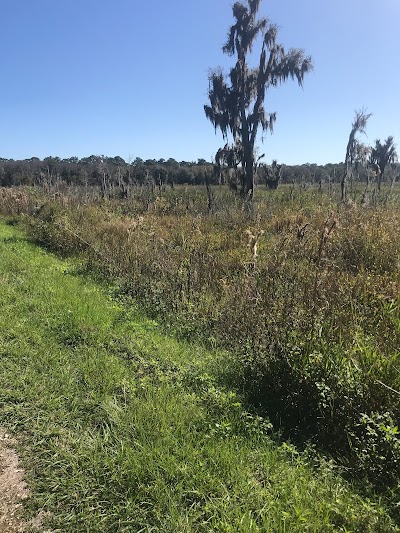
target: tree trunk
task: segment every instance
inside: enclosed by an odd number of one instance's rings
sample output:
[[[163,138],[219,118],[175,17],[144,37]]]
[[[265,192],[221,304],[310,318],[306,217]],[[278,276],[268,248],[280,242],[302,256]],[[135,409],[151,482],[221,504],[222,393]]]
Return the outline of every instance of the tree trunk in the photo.
[[[210,184],[209,179],[209,175],[207,169],[205,172],[205,181],[207,194],[208,204],[208,212],[211,213],[213,212],[213,208],[214,200]]]
[[[383,177],[383,172],[380,172],[378,178],[378,191],[382,190],[381,189],[381,184]]]
[[[347,193],[347,170],[345,170],[341,181],[341,198],[342,202],[344,202],[346,201]]]
[[[243,160],[245,174],[244,179],[245,179],[244,188],[243,192],[248,200],[252,201],[254,193],[254,157],[252,147],[248,146],[244,148],[244,162]]]
[[[252,200],[253,199],[254,191],[254,174],[253,169],[250,165],[250,167],[246,168],[246,188],[245,190],[246,196],[248,200]]]

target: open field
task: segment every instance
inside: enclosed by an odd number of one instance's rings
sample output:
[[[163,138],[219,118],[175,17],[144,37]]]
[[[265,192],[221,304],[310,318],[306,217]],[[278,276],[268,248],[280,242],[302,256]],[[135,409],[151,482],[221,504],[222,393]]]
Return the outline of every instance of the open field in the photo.
[[[242,209],[241,201],[224,189],[214,188],[214,212],[209,213],[205,191],[199,187],[162,191],[140,188],[131,200],[92,201],[74,192],[43,197],[32,191],[2,189],[0,203],[3,213],[23,220],[33,239],[52,250],[75,257],[80,269],[112,278],[120,304],[98,304],[89,312],[79,298],[83,287],[59,291],[43,283],[32,310],[47,293],[64,310],[55,312],[58,322],[43,329],[43,343],[51,331],[54,341],[64,349],[62,368],[71,366],[70,353],[79,365],[90,365],[90,389],[100,387],[107,408],[89,408],[82,423],[79,406],[72,417],[80,422],[72,438],[78,464],[71,471],[86,477],[84,462],[90,416],[111,417],[93,430],[109,441],[98,445],[100,462],[111,462],[107,468],[114,483],[121,483],[125,450],[132,461],[139,461],[153,490],[162,490],[167,478],[147,471],[151,462],[148,446],[136,447],[134,435],[122,425],[135,426],[138,416],[156,421],[141,434],[147,443],[155,439],[154,428],[166,428],[159,445],[174,456],[172,471],[174,494],[182,486],[182,460],[192,487],[196,470],[203,488],[189,503],[182,495],[165,510],[172,491],[151,496],[146,482],[132,509],[141,516],[143,531],[282,531],[368,531],[389,531],[393,528],[386,512],[398,521],[400,462],[400,375],[398,358],[400,341],[399,294],[400,210],[396,194],[383,194],[367,205],[338,203],[335,195],[286,187],[273,193],[259,192],[252,210]],[[52,375],[41,372],[41,391],[72,387],[62,398],[87,398],[87,381],[60,375],[51,386]],[[115,392],[126,371],[136,392],[138,379],[146,382],[146,393],[121,411],[123,392]],[[271,484],[258,480],[259,465],[267,461],[265,453],[281,463],[262,469],[285,485],[272,505]],[[139,317],[119,318],[137,305],[179,340],[162,337],[158,326]],[[338,523],[331,516],[332,486],[340,486],[345,498]],[[373,500],[361,513],[342,476],[356,484],[358,493]],[[56,261],[43,253],[31,281],[32,289],[49,274],[41,261]],[[81,531],[80,521],[89,507],[84,511],[60,510],[63,521],[69,511],[72,531]],[[138,338],[151,338],[141,357],[130,357]],[[299,506],[292,492],[299,486],[307,487],[309,500]],[[58,415],[49,418],[57,424],[75,404],[69,399]],[[283,472],[295,464],[300,485]],[[123,520],[127,502],[116,507],[114,518]],[[192,347],[195,342],[218,348],[218,353]],[[106,531],[118,530],[105,510]],[[33,254],[33,249],[18,239],[14,244]],[[83,283],[81,277],[62,276],[69,283]],[[297,446],[277,443],[277,431],[283,443],[289,438]],[[301,510],[298,522],[289,501]],[[212,477],[225,480],[217,491]],[[143,396],[159,407],[144,407]],[[95,506],[107,495],[100,493],[93,500]],[[207,441],[206,454],[210,461],[204,459],[203,436]],[[168,356],[158,347],[168,342]],[[310,508],[311,502],[323,506],[326,510]],[[19,427],[22,433],[28,430],[26,421]],[[70,488],[86,484],[76,479]],[[144,513],[140,506],[143,501],[149,502]],[[42,424],[51,416],[44,411]],[[329,479],[329,495],[323,484]],[[122,438],[122,457],[117,439]],[[386,511],[372,510],[381,504]],[[232,467],[238,477],[232,482]]]

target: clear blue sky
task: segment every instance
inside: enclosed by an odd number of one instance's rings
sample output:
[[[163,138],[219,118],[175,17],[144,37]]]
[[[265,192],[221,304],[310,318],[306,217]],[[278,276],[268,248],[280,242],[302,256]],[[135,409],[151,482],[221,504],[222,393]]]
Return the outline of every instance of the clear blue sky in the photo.
[[[0,6],[2,25],[0,36],[1,95],[0,156],[14,159],[55,155],[65,157],[98,154],[128,158],[174,158],[180,160],[210,159],[222,142],[221,136],[204,117],[203,106],[207,102],[208,68],[220,65],[227,68],[232,62],[220,51],[232,19],[231,0],[155,0],[146,2],[129,0],[2,0]],[[400,51],[399,38],[400,0],[263,0],[260,12],[280,26],[279,40],[287,47],[300,47],[313,57],[316,70],[306,78],[303,91],[292,81],[267,95],[266,110],[278,112],[275,133],[266,137],[262,150],[268,162],[274,158],[287,164],[337,162],[343,160],[348,135],[355,109],[365,106],[372,114],[367,131],[369,144],[393,134],[400,149]]]

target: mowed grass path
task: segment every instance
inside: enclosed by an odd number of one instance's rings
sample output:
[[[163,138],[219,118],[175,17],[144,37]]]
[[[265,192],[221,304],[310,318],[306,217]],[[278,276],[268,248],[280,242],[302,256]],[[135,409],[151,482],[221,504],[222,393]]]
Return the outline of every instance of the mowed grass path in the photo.
[[[164,335],[155,323],[113,300],[103,287],[75,273],[71,263],[63,261],[29,243],[17,228],[0,223],[0,424],[18,436],[21,457],[32,493],[24,511],[31,517],[44,510],[49,516],[49,526],[62,532],[217,532],[398,531],[378,504],[364,501],[327,467],[312,469],[293,447],[275,443],[269,424],[246,412],[235,393],[223,388],[218,377],[229,362],[227,355],[207,352],[200,347],[184,344]]]

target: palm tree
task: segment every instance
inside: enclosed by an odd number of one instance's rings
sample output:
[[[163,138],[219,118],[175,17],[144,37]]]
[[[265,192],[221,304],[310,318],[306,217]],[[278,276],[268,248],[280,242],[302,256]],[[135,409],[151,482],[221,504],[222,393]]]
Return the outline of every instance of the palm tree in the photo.
[[[356,111],[348,141],[346,152],[343,176],[341,182],[341,197],[342,201],[345,201],[347,197],[347,185],[348,181],[352,176],[353,166],[357,159],[357,155],[360,146],[362,146],[356,138],[357,133],[365,134],[365,132],[368,120],[372,114],[367,114],[365,109],[356,110]]]
[[[258,159],[255,145],[259,127],[263,132],[272,131],[276,120],[276,113],[267,113],[265,106],[266,91],[292,78],[302,87],[304,76],[313,69],[311,58],[305,56],[304,51],[299,49],[291,49],[286,53],[283,46],[277,43],[278,27],[265,18],[257,18],[261,0],[246,0],[246,3],[237,2],[232,6],[235,22],[229,30],[227,40],[222,50],[229,56],[236,56],[236,63],[230,71],[229,76],[225,76],[220,68],[213,71],[209,77],[209,105],[204,106],[206,117],[213,123],[215,130],[219,127],[226,142],[230,133],[234,141],[223,149],[231,152],[230,160],[239,160],[241,193],[250,200],[253,196],[255,173]],[[249,58],[258,37],[262,38],[261,51],[257,67],[253,68],[249,66]]]
[[[379,170],[378,175],[378,191],[380,191],[384,173],[386,168],[388,164],[392,164],[396,162],[398,157],[395,146],[393,136],[389,136],[382,145],[381,141],[379,139],[375,141],[375,146],[372,150],[371,155],[371,162],[377,166]]]

